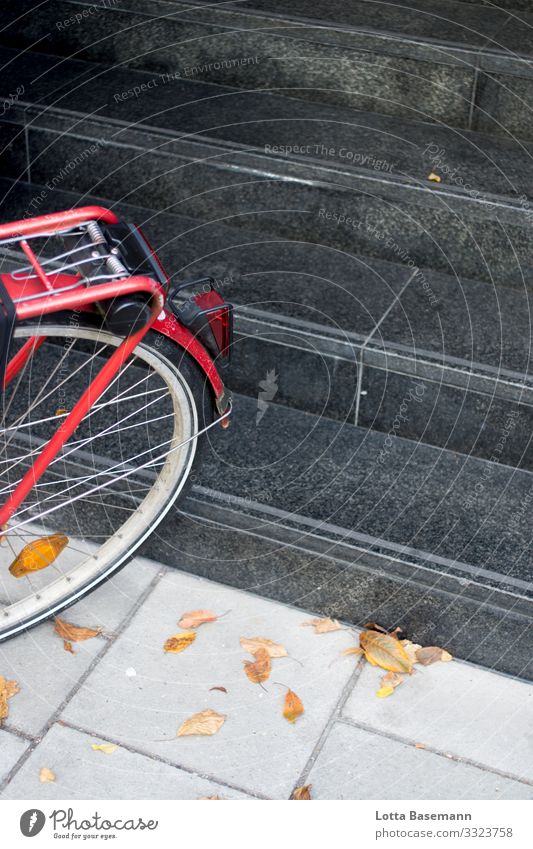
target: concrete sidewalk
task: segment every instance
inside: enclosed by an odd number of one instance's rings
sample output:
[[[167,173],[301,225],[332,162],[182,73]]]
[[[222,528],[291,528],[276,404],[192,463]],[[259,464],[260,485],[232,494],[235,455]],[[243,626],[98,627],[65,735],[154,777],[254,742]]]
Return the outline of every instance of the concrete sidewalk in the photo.
[[[10,713],[0,732],[0,797],[6,799],[193,799],[214,794],[226,799],[253,798],[287,799],[295,787],[311,782],[314,799],[533,799],[533,686],[460,662],[421,667],[387,699],[375,698],[382,672],[359,658],[340,654],[357,640],[350,629],[316,636],[312,627],[300,627],[310,614],[137,558],[108,584],[64,614],[67,621],[86,626],[104,625],[104,635],[75,645],[75,656],[65,651],[50,622],[0,647],[0,674],[18,681],[21,691],[9,701]],[[249,681],[243,671],[242,661],[250,658],[238,644],[241,637],[263,636],[285,645],[290,657],[274,659],[272,673],[264,688]],[[181,630],[176,623],[184,612],[204,608],[225,616],[198,629],[196,641],[180,655],[163,653],[164,639]],[[228,718],[218,734],[210,737],[175,737],[183,720],[209,707]],[[286,687],[293,689],[305,704],[305,714],[293,725],[281,716]],[[111,755],[91,749],[91,744],[109,741],[119,745]],[[46,766],[56,774],[56,782],[40,784],[38,771]],[[209,688],[225,686],[227,693]]]

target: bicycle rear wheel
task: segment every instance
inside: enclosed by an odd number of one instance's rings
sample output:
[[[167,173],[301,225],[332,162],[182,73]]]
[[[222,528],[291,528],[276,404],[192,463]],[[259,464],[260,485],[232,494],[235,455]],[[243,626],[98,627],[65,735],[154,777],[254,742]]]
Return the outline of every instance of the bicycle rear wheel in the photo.
[[[182,492],[198,455],[198,431],[210,421],[211,401],[202,375],[188,356],[167,339],[150,332],[96,403],[9,522],[0,545],[0,642],[54,615],[102,583],[127,562],[133,552],[156,527]],[[4,393],[0,447],[0,500],[5,499],[30,467],[42,446],[46,443],[121,339],[70,316],[45,323],[23,325],[16,328],[12,354],[30,337],[47,335],[45,343],[38,348]]]

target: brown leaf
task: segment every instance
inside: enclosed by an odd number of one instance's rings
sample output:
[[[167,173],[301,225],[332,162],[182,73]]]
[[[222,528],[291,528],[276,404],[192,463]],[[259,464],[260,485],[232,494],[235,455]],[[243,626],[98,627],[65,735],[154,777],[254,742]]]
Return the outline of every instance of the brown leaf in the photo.
[[[415,744],[415,748],[420,749],[424,749],[426,748],[426,744],[422,742],[416,742]]]
[[[452,656],[447,651],[435,646],[428,647],[420,648],[416,651],[416,656],[417,662],[424,666],[427,666],[439,661],[444,662],[448,662],[452,660]]]
[[[164,647],[164,651],[168,653],[180,653],[193,643],[197,636],[195,631],[185,631],[168,638],[165,642]]]
[[[291,795],[291,800],[311,800],[310,792],[312,785],[305,785],[295,789]]]
[[[43,767],[39,773],[39,779],[41,783],[46,783],[55,781],[56,776],[49,768]]]
[[[335,631],[342,630],[343,626],[336,620],[327,617],[325,618],[315,618],[302,623],[302,626],[312,626],[315,630],[315,634],[321,634]]]
[[[349,655],[360,655],[364,653],[362,649],[358,647],[351,647],[342,651],[342,655],[348,656]]]
[[[214,621],[218,618],[217,615],[207,610],[198,610],[184,613],[178,623],[179,627],[186,629],[196,628],[203,624]]]
[[[226,688],[222,686],[214,686],[208,689],[211,691],[219,691],[227,694],[227,692],[228,692]]]
[[[5,677],[0,675],[0,723],[8,717],[9,711],[8,700],[20,691],[17,682],[13,680],[6,680]]]
[[[271,658],[279,658],[288,656],[286,649],[281,645],[276,643],[269,639],[262,637],[247,638],[243,637],[239,639],[241,645],[244,650],[255,656],[259,649],[265,649]]]
[[[57,617],[55,620],[54,630],[65,642],[79,642],[98,636],[102,630],[101,628],[88,628],[75,626]]]
[[[222,797],[221,797],[217,795],[213,795],[211,796],[207,796],[199,797],[199,800],[222,800]]]
[[[404,672],[411,673],[413,665],[400,641],[388,634],[380,633],[373,631],[363,631],[360,635],[360,644],[365,654],[366,659],[374,666],[378,666],[388,671],[395,672]]]
[[[73,647],[71,642],[69,641],[64,640],[63,642],[64,650],[73,654],[75,654]]]
[[[272,664],[270,654],[266,648],[259,648],[254,655],[256,659],[255,662],[249,661],[244,661],[244,670],[247,676],[252,683],[261,683],[267,680],[270,676]]]
[[[210,709],[205,710],[195,714],[183,722],[177,733],[178,737],[191,735],[210,736],[218,732],[225,722],[226,716],[218,713]]]
[[[9,570],[12,575],[17,578],[22,577],[33,572],[42,570],[54,562],[69,541],[68,537],[63,534],[54,534],[49,536],[37,539],[25,545],[10,565]]]
[[[100,744],[92,744],[91,747],[94,751],[99,751],[105,754],[111,754],[115,752],[118,747],[118,744],[106,743]]]
[[[304,705],[298,696],[290,689],[288,689],[285,698],[283,711],[283,715],[289,722],[294,723],[304,712]]]

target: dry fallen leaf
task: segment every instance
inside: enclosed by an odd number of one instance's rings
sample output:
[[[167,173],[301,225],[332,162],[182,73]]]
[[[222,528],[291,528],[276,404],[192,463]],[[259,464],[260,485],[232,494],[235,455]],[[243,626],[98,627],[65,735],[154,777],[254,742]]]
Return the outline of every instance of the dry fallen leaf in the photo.
[[[12,698],[15,694],[19,692],[19,688],[17,682],[13,680],[6,680],[5,677],[0,675],[0,723],[8,717],[9,712],[8,699]]]
[[[253,655],[255,655],[259,649],[266,649],[271,658],[279,658],[288,656],[286,649],[281,645],[276,643],[269,639],[262,637],[247,638],[244,637],[240,638],[240,643],[243,649]]]
[[[426,748],[426,744],[422,742],[416,742],[415,744],[415,748],[420,749],[424,749]]]
[[[222,800],[222,797],[221,797],[217,795],[213,795],[211,796],[207,796],[199,797],[198,801],[199,800]]]
[[[186,629],[196,628],[203,624],[214,621],[218,618],[217,615],[207,610],[198,610],[184,613],[178,623],[179,627]]]
[[[208,689],[211,691],[219,691],[227,694],[227,692],[228,692],[226,688],[222,686],[214,686]]]
[[[327,617],[325,618],[315,618],[302,623],[302,626],[312,626],[315,630],[315,634],[321,634],[335,631],[342,630],[343,626],[336,620]]]
[[[417,662],[424,666],[427,666],[439,661],[444,662],[448,662],[453,659],[451,654],[441,648],[434,646],[419,648],[416,652],[416,658]]]
[[[265,681],[269,678],[272,666],[271,657],[267,649],[265,648],[261,648],[256,651],[254,655],[256,659],[255,662],[249,661],[244,661],[244,670],[247,676],[252,683],[261,683]]]
[[[91,747],[94,751],[99,751],[105,754],[111,754],[115,752],[118,747],[118,744],[106,743],[100,744],[92,744]]]
[[[404,679],[404,675],[394,672],[388,672],[381,680],[381,687],[376,694],[379,698],[384,698],[392,695],[396,687],[402,683]]]
[[[371,631],[363,631],[360,635],[360,645],[364,652],[367,661],[388,671],[395,672],[402,672],[411,673],[413,664],[406,652],[400,641],[388,634]]]
[[[439,183],[441,182],[441,177],[432,171],[428,176],[428,180]]]
[[[185,631],[175,635],[167,639],[163,647],[165,652],[170,653],[177,653],[181,652],[191,645],[196,638],[196,631]]]
[[[304,712],[304,705],[298,696],[289,688],[285,697],[283,712],[283,715],[289,722],[294,723]]]
[[[218,713],[210,709],[205,710],[195,714],[188,719],[184,721],[178,730],[177,737],[193,735],[209,736],[216,734],[225,722],[226,716]]]
[[[46,783],[55,781],[56,776],[49,768],[43,767],[39,773],[39,779],[41,783]]]
[[[305,785],[295,789],[291,795],[291,800],[311,800],[310,792],[312,785]]]
[[[64,650],[73,654],[75,654],[72,644],[70,641],[64,640],[63,643],[64,646]]]
[[[12,575],[17,578],[21,577],[33,572],[41,570],[52,564],[69,542],[68,536],[61,534],[54,534],[49,536],[37,539],[25,545],[11,564],[9,570]]]
[[[359,655],[364,654],[363,650],[361,648],[357,647],[351,647],[342,651],[342,655],[348,656],[349,655]]]
[[[401,640],[401,643],[412,664],[417,663],[416,653],[421,647],[421,645],[414,643],[409,640]]]
[[[56,617],[54,627],[54,631],[67,643],[83,641],[98,636],[102,630],[101,628],[91,628],[79,627],[66,622]],[[65,645],[65,650],[70,650],[66,647]]]

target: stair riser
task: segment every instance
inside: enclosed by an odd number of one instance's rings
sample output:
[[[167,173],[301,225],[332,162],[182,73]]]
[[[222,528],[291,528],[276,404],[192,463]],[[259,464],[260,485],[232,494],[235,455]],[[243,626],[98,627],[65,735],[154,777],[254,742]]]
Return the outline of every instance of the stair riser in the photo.
[[[66,134],[72,118],[62,122],[49,115],[45,119],[55,130],[30,127],[28,133],[31,180],[43,184],[51,181],[58,188],[177,213],[203,221],[220,220],[230,227],[260,232],[276,238],[324,244],[340,250],[403,264],[407,270],[420,266],[498,284],[522,286],[532,284],[533,233],[523,207],[477,201],[450,193],[433,194],[415,187],[355,173],[338,174],[304,163],[285,162],[255,155],[237,154],[226,149],[176,141],[162,135],[120,130],[120,147],[116,130],[108,125],[77,121],[76,132],[81,138]],[[20,171],[8,175],[16,178]]]
[[[31,15],[22,15],[4,32],[3,43],[27,47],[46,35],[40,49],[50,53],[83,58],[106,64],[125,64],[158,74],[165,73],[244,89],[257,88],[278,91],[313,101],[386,114],[440,122],[463,129],[478,129],[497,134],[512,133],[526,139],[533,139],[533,118],[523,102],[533,104],[533,80],[526,63],[510,51],[497,55],[479,52],[479,47],[457,46],[399,38],[392,35],[285,21],[259,14],[251,15],[222,8],[203,8],[177,3],[149,3],[143,15],[132,3],[123,2],[120,8],[102,8],[95,15],[89,3],[63,2],[30,11]]]

